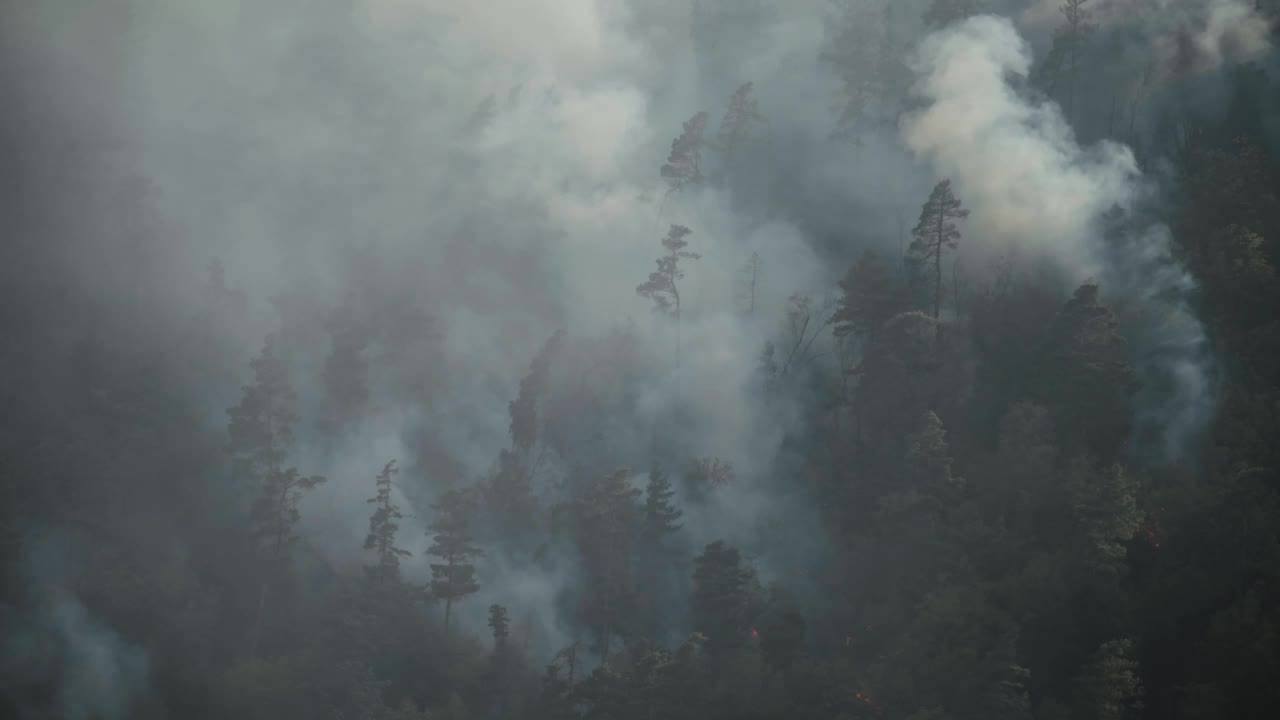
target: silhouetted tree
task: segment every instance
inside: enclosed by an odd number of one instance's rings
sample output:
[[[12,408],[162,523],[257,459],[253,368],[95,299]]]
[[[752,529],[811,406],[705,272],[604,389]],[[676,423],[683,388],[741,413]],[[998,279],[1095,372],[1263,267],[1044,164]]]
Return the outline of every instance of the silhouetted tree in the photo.
[[[737,88],[729,99],[727,108],[721,120],[716,137],[716,146],[721,154],[721,170],[728,168],[741,142],[748,132],[752,124],[765,122],[765,118],[758,112],[758,103],[751,95],[753,83],[747,82]]]
[[[603,660],[608,658],[611,638],[616,634],[627,634],[631,630],[635,606],[635,597],[632,585],[632,541],[637,530],[639,509],[636,501],[641,492],[631,486],[629,471],[621,470],[599,478],[587,481],[574,502],[575,535],[587,582],[578,609],[579,617],[595,634],[597,647]]]
[[[1101,462],[1110,462],[1127,440],[1132,422],[1129,400],[1137,390],[1137,383],[1129,362],[1129,349],[1114,313],[1100,301],[1099,286],[1086,283],[1078,288],[1053,321],[1042,359],[1041,371],[1034,379],[1033,388],[1041,402],[1051,408],[1062,449],[1069,455],[1085,451]]]
[[[657,467],[650,471],[646,487],[643,520],[643,536],[650,542],[660,542],[662,538],[680,529],[679,521],[684,513],[670,501],[675,492],[665,472]]]
[[[390,460],[375,478],[375,496],[366,501],[376,506],[369,522],[369,531],[364,542],[364,549],[376,551],[377,561],[375,565],[365,567],[370,576],[379,584],[400,580],[400,558],[411,556],[410,551],[395,546],[395,536],[399,526],[398,521],[404,517],[399,508],[391,499],[394,476],[400,472],[395,460]]]
[[[855,335],[866,337],[874,334],[891,318],[904,310],[905,299],[901,286],[890,274],[878,255],[869,251],[863,253],[839,283],[842,293],[836,310],[832,318],[836,337]]]
[[[475,567],[470,561],[482,555],[482,551],[473,545],[470,526],[474,508],[474,502],[469,492],[459,489],[447,491],[433,506],[436,514],[434,522],[429,526],[433,542],[427,552],[441,559],[441,563],[431,563],[431,591],[432,597],[445,601],[444,622],[445,630],[449,627],[452,607],[455,602],[479,589],[475,576]]]
[[[288,547],[295,541],[294,529],[299,519],[298,506],[302,493],[325,481],[322,476],[302,476],[295,467],[283,467],[294,440],[292,427],[296,421],[296,396],[288,382],[286,366],[280,357],[273,337],[268,337],[260,354],[251,363],[255,383],[243,387],[240,403],[229,410],[229,443],[227,448],[237,469],[257,487],[250,511],[251,533],[266,553],[267,563],[263,570],[256,618],[250,641],[250,655],[255,654],[264,614],[269,582],[283,567]]]
[[[706,143],[704,137],[710,116],[705,112],[699,112],[683,123],[683,131],[672,143],[668,159],[660,168],[660,174],[669,186],[669,193],[679,191],[689,186],[701,183],[703,179],[702,162],[702,150]]]
[[[742,563],[739,550],[720,541],[716,541],[705,546],[703,552],[696,557],[691,604],[693,630],[707,637],[707,647],[716,652],[739,647],[746,642],[749,632],[747,613],[749,600],[748,589],[751,573]]]
[[[676,354],[678,360],[680,352],[680,333],[681,303],[678,281],[684,278],[684,273],[679,266],[680,259],[697,260],[701,255],[685,250],[689,243],[685,239],[692,231],[681,225],[672,224],[666,237],[662,239],[661,244],[668,253],[657,260],[657,270],[650,273],[648,280],[635,288],[637,294],[652,300],[657,311],[674,318],[677,333]]]
[[[909,248],[912,260],[922,266],[932,266],[934,278],[932,301],[932,315],[935,320],[939,319],[942,291],[943,254],[945,249],[955,249],[961,235],[954,221],[966,218],[970,213],[952,193],[950,179],[944,179],[936,185],[922,208],[918,223],[912,232],[914,239]]]
[[[506,608],[497,604],[492,604],[489,609],[488,624],[492,631],[494,643],[495,652],[500,651],[504,647],[509,635],[509,625],[508,614]]]

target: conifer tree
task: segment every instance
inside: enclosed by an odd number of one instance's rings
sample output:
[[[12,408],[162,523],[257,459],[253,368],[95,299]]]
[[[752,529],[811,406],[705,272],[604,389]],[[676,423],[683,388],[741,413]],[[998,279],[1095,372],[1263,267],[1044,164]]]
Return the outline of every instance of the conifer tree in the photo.
[[[229,442],[227,449],[239,474],[254,485],[254,496],[250,509],[250,531],[265,555],[257,612],[250,640],[250,655],[255,654],[265,611],[269,580],[281,572],[289,546],[296,540],[294,529],[300,518],[298,508],[302,493],[326,481],[322,476],[303,476],[295,467],[284,467],[294,440],[293,426],[296,421],[296,396],[288,382],[286,367],[277,350],[274,338],[269,336],[259,356],[251,362],[255,383],[243,387],[240,403],[229,410]]]
[[[631,486],[630,473],[625,469],[587,483],[574,503],[576,539],[587,579],[584,593],[579,605],[579,617],[595,634],[597,648],[604,659],[608,658],[611,639],[616,634],[627,635],[632,628],[635,600],[632,584],[632,539],[637,529],[639,509],[636,501],[641,492]]]
[[[641,617],[640,623],[652,638],[657,633],[660,625],[658,609],[664,597],[668,595],[667,574],[672,566],[673,550],[665,546],[666,539],[680,529],[680,519],[684,513],[671,502],[675,492],[667,473],[655,466],[650,472],[644,495],[644,502],[641,512],[638,555],[637,588],[638,613]]]
[[[539,407],[548,389],[552,360],[563,343],[565,335],[563,331],[557,331],[547,340],[531,362],[528,373],[521,379],[517,396],[508,406],[511,448],[500,451],[497,466],[483,489],[486,506],[505,531],[504,535],[516,542],[524,542],[536,528],[542,511],[533,484],[548,445],[541,441],[542,421]]]
[[[904,309],[904,298],[900,287],[890,274],[878,254],[870,251],[863,253],[838,284],[842,292],[836,311],[832,317],[834,334],[838,337],[854,335],[866,338],[874,334],[891,318]]]
[[[1101,302],[1099,286],[1087,283],[1078,288],[1051,324],[1041,360],[1041,371],[1031,386],[1041,402],[1052,409],[1060,446],[1068,456],[1087,452],[1096,462],[1107,463],[1113,461],[1130,434],[1133,414],[1128,402],[1139,387],[1129,361],[1129,348],[1113,311]]]
[[[935,320],[939,318],[942,293],[943,250],[956,248],[961,235],[954,221],[966,218],[970,213],[953,194],[950,179],[944,179],[936,185],[922,208],[918,223],[912,232],[914,239],[910,246],[911,259],[920,266],[929,266],[933,271],[932,315]]]
[[[703,551],[695,560],[691,606],[693,630],[706,636],[708,649],[721,651],[738,647],[744,643],[749,633],[747,624],[748,590],[751,574],[743,565],[739,551],[719,540],[705,546]]]
[[[716,145],[721,154],[721,170],[728,168],[737,149],[753,123],[765,123],[765,117],[759,113],[757,101],[751,95],[754,83],[746,82],[737,88],[731,96],[717,132]]]
[[[654,468],[649,474],[649,478],[646,486],[643,522],[643,535],[648,542],[656,544],[664,537],[680,529],[679,521],[684,513],[670,501],[675,493],[667,474],[659,468]]]
[[[475,568],[471,561],[484,553],[473,544],[470,527],[474,509],[474,502],[470,494],[464,490],[456,489],[447,492],[433,505],[436,515],[435,520],[429,529],[433,542],[427,553],[439,558],[441,562],[431,564],[431,595],[445,603],[444,620],[445,630],[449,628],[453,604],[464,597],[477,591],[479,586],[475,578]]]
[[[1079,716],[1100,720],[1131,720],[1140,716],[1142,688],[1138,673],[1138,664],[1134,658],[1134,645],[1129,639],[1108,641],[1099,647],[1077,683],[1076,709]]]
[[[495,652],[500,652],[505,646],[509,633],[509,623],[508,614],[506,608],[498,604],[492,604],[489,609],[488,624],[492,631],[494,643]]]
[[[678,360],[680,352],[680,333],[681,299],[677,282],[685,277],[679,266],[680,259],[697,260],[701,255],[684,249],[689,245],[685,238],[693,232],[685,226],[672,224],[666,237],[662,239],[661,244],[668,253],[656,260],[657,270],[651,272],[647,281],[636,287],[637,294],[653,301],[655,310],[674,319],[677,333],[676,354]]]
[[[411,556],[411,552],[395,546],[395,536],[398,529],[398,521],[404,517],[399,508],[391,499],[393,478],[399,471],[395,460],[390,460],[375,478],[375,496],[366,501],[376,506],[369,522],[369,530],[364,543],[365,550],[375,550],[377,557],[376,565],[366,566],[366,571],[375,582],[382,584],[398,580],[400,576],[400,558]]]
[[[1055,31],[1051,48],[1036,73],[1036,78],[1047,94],[1061,99],[1067,120],[1072,120],[1074,110],[1076,86],[1087,39],[1095,28],[1089,17],[1089,12],[1085,6],[1090,0],[1065,0],[1059,9],[1064,21]]]
[[[683,123],[683,132],[672,141],[668,160],[660,167],[660,174],[669,186],[669,193],[677,192],[688,186],[701,183],[703,179],[702,164],[702,150],[706,142],[704,137],[709,120],[708,112],[699,112]]]

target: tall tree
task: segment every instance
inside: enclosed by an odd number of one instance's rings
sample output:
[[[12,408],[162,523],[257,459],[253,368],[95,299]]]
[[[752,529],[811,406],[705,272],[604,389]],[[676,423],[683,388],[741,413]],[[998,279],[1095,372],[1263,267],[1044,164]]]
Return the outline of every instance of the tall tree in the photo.
[[[509,625],[508,612],[504,606],[497,604],[492,604],[489,609],[488,625],[491,629],[493,636],[495,652],[499,652],[504,648],[509,635]]]
[[[1036,74],[1040,84],[1048,94],[1061,100],[1068,120],[1072,119],[1074,109],[1077,80],[1086,42],[1095,27],[1090,20],[1088,10],[1084,7],[1090,0],[1065,0],[1059,9],[1064,21],[1055,31],[1051,48]]]
[[[709,120],[709,114],[702,110],[683,123],[683,132],[672,141],[671,148],[667,161],[660,167],[660,175],[668,184],[670,193],[679,191],[688,186],[701,183],[703,179],[702,162],[702,150],[706,143],[704,137]]]
[[[656,261],[657,269],[650,273],[648,280],[635,288],[637,294],[653,301],[655,310],[674,319],[677,333],[676,354],[678,360],[680,353],[680,334],[681,302],[678,281],[684,278],[684,273],[679,266],[680,259],[696,260],[702,256],[685,249],[689,243],[685,238],[693,232],[685,226],[672,224],[666,236],[660,242],[667,253]]]
[[[433,542],[427,552],[441,559],[441,563],[431,563],[431,590],[432,596],[445,602],[444,623],[445,629],[449,629],[452,605],[462,598],[477,591],[479,586],[475,578],[475,568],[471,561],[484,553],[473,544],[470,527],[474,509],[474,500],[469,492],[459,489],[447,491],[433,506],[436,516],[430,528]]]
[[[721,154],[721,171],[727,170],[742,140],[748,132],[752,123],[765,123],[765,117],[759,113],[757,100],[751,96],[753,82],[746,82],[737,88],[731,96],[717,132],[716,145]]]
[[[637,575],[638,583],[636,591],[640,621],[649,638],[656,636],[661,625],[659,609],[663,599],[669,596],[667,576],[672,566],[673,550],[666,545],[666,540],[680,529],[683,512],[672,502],[675,492],[668,474],[655,466],[649,473],[641,514],[637,563]]]
[[[534,492],[534,481],[548,447],[542,434],[544,423],[541,406],[548,390],[552,362],[565,339],[564,331],[557,331],[547,340],[531,362],[528,373],[521,379],[517,396],[508,406],[511,447],[500,452],[497,465],[484,489],[484,499],[487,507],[504,531],[504,536],[516,543],[524,543],[536,528],[543,510]]]
[[[604,660],[608,658],[611,638],[618,634],[627,635],[631,629],[635,600],[632,584],[632,541],[638,525],[638,498],[640,491],[632,487],[628,470],[620,470],[603,477],[586,481],[574,503],[575,534],[586,578],[586,586],[578,608],[580,619],[595,632],[597,649]]]
[[[1134,657],[1135,650],[1133,642],[1127,639],[1109,641],[1100,646],[1077,683],[1076,711],[1078,716],[1099,720],[1129,720],[1140,717],[1142,689],[1138,674],[1138,664]]]
[[[303,476],[295,467],[285,467],[287,456],[294,441],[293,426],[296,421],[296,395],[288,383],[287,369],[277,349],[274,337],[269,336],[259,356],[251,362],[255,383],[243,387],[240,403],[229,410],[229,442],[227,449],[238,472],[256,486],[250,512],[251,533],[266,554],[255,621],[250,640],[250,655],[255,654],[263,620],[270,579],[278,574],[285,560],[288,547],[296,540],[294,529],[300,518],[298,507],[302,493],[326,481],[322,476]]]
[[[707,647],[716,652],[736,648],[744,644],[749,633],[747,612],[749,605],[748,589],[752,574],[743,564],[738,550],[722,541],[715,541],[705,546],[703,551],[695,560],[691,606],[693,630],[707,637]]]
[[[650,473],[646,486],[643,521],[643,536],[650,542],[658,542],[666,536],[680,529],[679,521],[684,513],[670,501],[675,492],[665,471],[655,467]]]
[[[909,248],[912,260],[922,266],[932,266],[934,281],[932,300],[932,315],[935,320],[939,319],[942,291],[943,254],[945,249],[955,249],[961,234],[954,221],[966,218],[970,214],[952,192],[950,179],[944,179],[935,186],[922,208],[918,223],[912,232],[914,239]]]
[[[1139,387],[1129,362],[1129,349],[1114,312],[1101,302],[1099,286],[1088,283],[1079,287],[1052,323],[1037,377],[1033,380],[1032,389],[1042,403],[1051,408],[1061,447],[1069,457],[1079,453],[1087,453],[1100,463],[1111,463],[1128,438],[1132,423],[1132,413],[1128,402]]]
[[[380,584],[397,581],[400,576],[400,558],[411,556],[410,551],[395,546],[395,536],[399,526],[398,521],[404,517],[399,508],[392,500],[393,477],[400,471],[395,460],[390,460],[375,478],[375,496],[366,501],[376,506],[369,522],[369,530],[364,543],[364,549],[376,551],[377,561],[375,565],[366,567],[367,572],[374,581]]]
[[[874,334],[891,318],[904,310],[905,301],[901,287],[888,271],[879,255],[872,251],[863,253],[839,283],[841,294],[836,311],[832,318],[836,337],[852,335],[868,337]]]

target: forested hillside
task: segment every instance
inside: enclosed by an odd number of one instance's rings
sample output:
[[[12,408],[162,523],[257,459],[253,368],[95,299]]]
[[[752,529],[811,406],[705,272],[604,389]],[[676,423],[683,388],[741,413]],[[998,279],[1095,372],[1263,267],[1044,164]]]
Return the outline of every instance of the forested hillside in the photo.
[[[1280,687],[1280,4],[1257,0],[273,0],[248,3],[193,0],[1,1],[0,19],[0,716],[26,719],[661,720],[1210,720],[1276,717]]]

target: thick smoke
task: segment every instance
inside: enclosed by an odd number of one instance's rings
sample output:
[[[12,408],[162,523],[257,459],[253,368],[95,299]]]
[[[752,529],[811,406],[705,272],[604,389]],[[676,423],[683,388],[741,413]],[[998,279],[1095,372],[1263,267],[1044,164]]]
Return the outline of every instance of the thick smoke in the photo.
[[[1107,140],[1082,148],[1056,102],[1033,100],[1013,84],[1028,77],[1032,61],[1029,47],[1009,20],[986,16],[973,19],[925,39],[915,65],[921,80],[915,90],[928,106],[903,120],[903,139],[912,150],[930,158],[941,175],[951,176],[973,212],[966,252],[1050,259],[1076,281],[1101,280],[1115,297],[1135,296],[1144,318],[1138,326],[1138,363],[1147,392],[1140,397],[1139,419],[1145,433],[1159,427],[1158,452],[1163,460],[1176,457],[1207,420],[1211,406],[1212,367],[1205,351],[1204,331],[1187,304],[1194,283],[1172,258],[1168,230],[1162,226],[1118,228],[1124,242],[1107,242],[1103,219],[1112,210],[1136,213],[1149,190],[1128,147]]]
[[[90,616],[68,582],[68,542],[46,538],[34,543],[28,554],[21,579],[35,610],[17,616],[6,609],[0,615],[4,638],[0,651],[0,678],[8,693],[16,688],[45,687],[57,689],[52,696],[41,693],[17,697],[17,705],[24,718],[56,717],[71,720],[124,720],[148,688],[149,664],[145,652]]]
[[[369,356],[379,358],[368,412],[336,437],[307,419],[294,460],[301,470],[330,478],[303,506],[303,535],[331,567],[349,572],[366,559],[360,549],[374,474],[392,457],[405,467],[397,497],[412,515],[400,529],[408,579],[424,582],[429,504],[444,487],[475,483],[507,444],[508,405],[539,346],[557,329],[581,340],[629,328],[639,389],[595,450],[642,482],[655,453],[722,457],[739,469],[734,484],[685,518],[687,550],[720,537],[745,547],[767,580],[814,572],[824,541],[812,505],[785,490],[792,473],[780,449],[801,426],[801,399],[770,401],[754,385],[760,348],[782,334],[792,293],[827,301],[851,260],[868,247],[895,254],[932,182],[949,175],[972,212],[963,247],[964,267],[975,272],[1012,252],[1025,263],[1050,263],[1076,280],[1101,279],[1109,292],[1142,308],[1137,347],[1149,389],[1137,411],[1163,456],[1176,455],[1211,410],[1213,382],[1199,323],[1187,308],[1192,284],[1169,255],[1166,229],[1139,221],[1151,192],[1130,149],[1111,140],[1084,145],[1055,103],[1037,99],[1025,80],[1059,21],[1056,1],[991,3],[1019,20],[980,17],[924,37],[914,67],[919,108],[901,122],[868,129],[856,144],[832,138],[837,77],[817,60],[834,16],[826,3],[544,0],[379,0],[315,3],[116,0],[102,3],[37,3],[5,11],[4,47],[23,60],[24,92],[39,111],[104,128],[92,175],[109,187],[150,188],[103,197],[68,188],[78,204],[55,228],[77,252],[59,254],[58,276],[89,305],[111,307],[154,347],[184,347],[195,324],[226,374],[188,390],[207,413],[209,434],[220,436],[250,359],[268,332],[279,331],[288,346],[306,419],[322,414],[326,322],[346,308],[380,329]],[[1266,23],[1244,1],[1096,0],[1099,32],[1125,40],[1097,55],[1127,63],[1129,39],[1172,63],[1191,49],[1196,74],[1266,53]],[[732,181],[667,198],[657,171],[684,119],[703,109],[717,122],[730,91],[753,80],[768,123],[755,130]],[[459,608],[462,622],[479,634],[488,602],[506,602],[546,649],[566,641],[561,594],[577,580],[557,545],[538,568],[494,554],[480,566],[482,593]],[[658,241],[672,221],[692,227],[691,248],[703,257],[686,265],[681,361],[674,363],[675,328],[633,292],[661,251]],[[248,303],[222,325],[199,322],[206,269],[216,257]],[[892,21],[904,48],[923,38],[923,2],[854,3]],[[98,649],[111,640],[67,599],[49,622]],[[742,313],[739,268],[755,253],[762,267],[756,313]],[[52,189],[84,174],[50,156],[24,156]],[[1103,244],[1107,213],[1117,205],[1137,218],[1117,246]],[[436,342],[411,343],[419,327],[404,308],[431,315]],[[22,117],[21,133],[51,132],[35,110]],[[84,654],[138,668],[128,650]],[[1129,106],[1141,68],[1115,83]],[[1153,95],[1173,81],[1163,72],[1144,92]],[[573,470],[550,465],[547,485]]]

